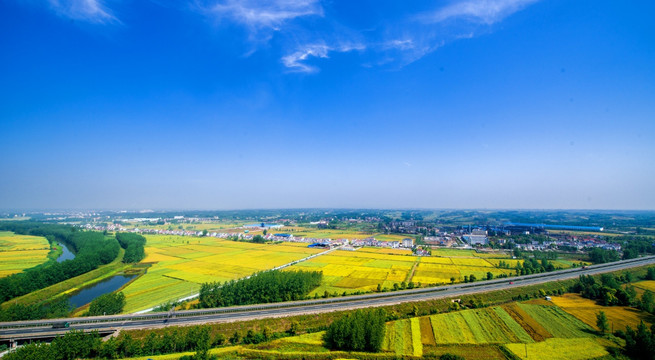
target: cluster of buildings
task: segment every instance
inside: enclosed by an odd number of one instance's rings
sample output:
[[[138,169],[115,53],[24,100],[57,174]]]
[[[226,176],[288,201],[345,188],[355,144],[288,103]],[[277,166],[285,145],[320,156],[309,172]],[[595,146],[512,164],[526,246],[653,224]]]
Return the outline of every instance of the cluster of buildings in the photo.
[[[580,250],[596,248],[601,248],[607,250],[614,250],[618,252],[622,249],[621,245],[616,243],[610,243],[601,239],[593,237],[586,237],[580,238],[574,237],[570,237],[570,239],[563,240],[554,238],[550,241],[538,242],[534,241],[528,244],[516,244],[517,247],[523,250],[531,251],[538,250],[542,251],[557,248],[566,248]]]
[[[327,238],[295,237],[294,235],[285,233],[278,233],[272,234],[270,233],[262,237],[269,241],[275,241],[294,242],[311,244],[318,244],[322,247],[328,248],[332,248],[344,245],[349,245],[353,247],[369,246],[373,247],[394,248],[403,248],[412,249],[414,246],[414,240],[410,238],[406,238],[401,241],[381,241],[371,237],[363,239],[333,239]],[[126,228],[119,224],[112,224],[105,226],[87,224],[81,227],[88,230],[103,231],[111,231],[130,232],[142,234],[176,235],[181,236],[203,236],[228,239],[252,240],[254,235],[244,232],[206,232],[201,231],[177,229],[173,230],[147,228],[143,229],[137,228]],[[244,228],[251,230],[274,229],[281,228],[283,225],[271,224],[254,224],[250,225],[245,225]]]

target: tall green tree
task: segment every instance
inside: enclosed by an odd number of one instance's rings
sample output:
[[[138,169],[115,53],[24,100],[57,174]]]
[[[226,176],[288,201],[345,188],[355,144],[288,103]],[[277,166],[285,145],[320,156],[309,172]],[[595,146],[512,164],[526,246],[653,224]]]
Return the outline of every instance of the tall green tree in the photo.
[[[609,324],[608,320],[604,311],[599,311],[596,316],[596,324],[599,329],[601,333],[605,334],[609,328]]]
[[[112,293],[104,294],[98,297],[91,302],[89,309],[88,315],[92,316],[103,315],[109,315],[118,314],[122,312],[124,307],[126,303],[125,296],[122,292],[117,293]]]
[[[339,350],[379,352],[384,338],[386,315],[385,311],[381,309],[372,309],[368,310],[357,310],[342,317],[334,321],[328,328],[323,338],[326,346],[331,349]]]

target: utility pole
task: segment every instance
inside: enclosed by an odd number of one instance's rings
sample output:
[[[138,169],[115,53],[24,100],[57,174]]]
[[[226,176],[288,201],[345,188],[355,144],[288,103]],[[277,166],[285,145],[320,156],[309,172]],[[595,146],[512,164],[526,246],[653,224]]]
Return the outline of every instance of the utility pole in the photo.
[[[525,348],[525,356],[527,360],[528,358],[528,352],[527,343],[524,344]]]

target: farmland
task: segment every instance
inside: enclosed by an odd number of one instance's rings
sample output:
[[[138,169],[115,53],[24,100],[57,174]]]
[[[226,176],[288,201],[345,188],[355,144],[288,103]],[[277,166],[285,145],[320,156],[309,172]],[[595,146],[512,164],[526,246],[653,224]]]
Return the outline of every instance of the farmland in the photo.
[[[318,253],[323,250],[307,248],[306,244],[285,243],[279,244],[258,244],[230,241],[207,237],[196,237],[192,238],[177,236],[147,235],[146,257],[141,263],[150,265],[146,273],[123,289],[127,301],[125,312],[132,312],[149,308],[173,300],[197,293],[202,283],[237,279]]]
[[[556,306],[548,306],[525,303],[511,303],[506,305],[479,309],[473,309],[395,321],[387,323],[383,350],[400,356],[405,355],[421,356],[425,354],[440,354],[451,348],[476,348],[494,349],[498,352],[498,346],[504,346],[518,357],[525,358],[525,349],[528,348],[528,358],[553,358],[547,352],[562,346],[561,359],[571,358],[584,359],[607,355],[606,349],[597,340],[590,327]],[[574,352],[576,346],[583,351],[572,358],[570,352]],[[491,351],[489,358],[504,358]]]
[[[312,293],[322,294],[326,291],[330,293],[335,292],[354,292],[358,290],[375,290],[378,284],[390,288],[395,284],[405,281],[412,267],[418,258],[413,256],[392,255],[370,252],[336,250],[331,253],[297,264],[288,269],[293,270],[321,270],[324,276],[323,284]]]
[[[653,316],[643,311],[630,307],[620,306],[606,307],[598,305],[592,300],[583,298],[577,294],[565,294],[565,295],[552,298],[553,303],[568,313],[574,316],[595,329],[597,329],[596,322],[596,315],[600,310],[604,311],[608,319],[611,329],[618,330],[623,330],[626,326],[630,326],[634,329],[641,321],[653,323]]]
[[[456,354],[469,359],[507,359],[503,352],[510,352],[520,359],[589,359],[608,355],[605,346],[617,346],[612,341],[598,337],[589,326],[554,305],[539,305],[540,302],[531,301],[523,303],[510,303],[500,306],[466,310],[398,320],[386,323],[386,331],[380,356],[385,357],[393,356],[436,357],[446,353]],[[341,352],[331,352],[323,345],[322,338],[323,332],[317,332],[277,340],[257,345],[251,351],[246,347],[241,350],[252,354],[281,356],[285,354],[308,358],[329,358],[340,357]],[[353,354],[349,357],[357,357]]]
[[[50,247],[49,243],[44,237],[15,234],[11,232],[3,231],[0,234],[0,277],[4,277],[41,264],[48,260],[47,256],[50,251]]]
[[[637,290],[641,290],[642,292],[646,290],[650,290],[651,292],[655,292],[655,280],[643,280],[645,281],[641,281],[634,283],[634,285]]]
[[[596,339],[588,338],[551,338],[539,343],[525,344],[508,344],[504,346],[521,359],[542,359],[546,358],[556,360],[580,360],[598,358],[609,354],[607,351]]]
[[[500,254],[493,254],[496,258],[491,258],[492,254],[485,253],[478,253],[472,250],[445,249],[433,251],[433,257],[419,257],[411,255],[409,251],[396,249],[370,248],[362,248],[356,251],[337,250],[333,252],[295,265],[288,269],[295,270],[319,270],[323,272],[324,276],[323,284],[311,294],[323,295],[326,291],[330,293],[351,293],[359,291],[375,291],[379,285],[383,288],[391,289],[396,284],[412,282],[421,286],[449,284],[453,278],[455,282],[462,282],[467,277],[474,275],[477,280],[486,279],[487,273],[491,273],[494,277],[501,275],[515,275],[514,269],[499,268],[500,260],[504,261],[511,267],[523,261],[497,257],[508,255]]]

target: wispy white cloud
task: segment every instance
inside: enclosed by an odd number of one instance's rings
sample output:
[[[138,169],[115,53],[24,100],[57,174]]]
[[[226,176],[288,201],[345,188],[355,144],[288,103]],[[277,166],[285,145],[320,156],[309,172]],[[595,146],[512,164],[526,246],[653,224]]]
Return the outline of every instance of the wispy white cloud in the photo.
[[[406,38],[402,39],[395,39],[386,41],[382,43],[381,48],[386,49],[392,49],[405,50],[414,49],[416,45],[413,39],[409,38]]]
[[[312,57],[317,58],[329,58],[328,54],[331,52],[347,52],[356,50],[360,51],[366,48],[363,44],[355,43],[349,43],[340,45],[336,47],[330,47],[323,43],[318,44],[311,44],[302,46],[294,52],[288,55],[282,57],[282,62],[290,71],[294,72],[313,73],[319,70],[317,67],[306,64],[305,61]]]
[[[102,0],[48,0],[52,9],[61,16],[76,20],[80,20],[95,23],[115,23],[119,21],[106,6]]]
[[[423,14],[421,17],[424,21],[432,23],[438,23],[453,19],[462,19],[479,22],[490,25],[495,23],[539,0],[467,0],[469,1],[456,2],[450,5],[429,13]]]
[[[282,57],[283,64],[292,71],[308,73],[312,73],[318,71],[318,68],[304,63],[304,61],[311,57],[327,58],[330,48],[324,44],[313,44],[311,45],[307,45],[300,49],[286,56]]]
[[[319,16],[323,16],[323,9],[318,0],[268,0],[264,1],[250,0],[220,0],[218,1],[212,1],[203,7],[206,13],[213,15],[220,19],[227,19],[246,26],[254,31],[265,29],[280,30],[284,23],[295,18],[314,15]]]
[[[316,73],[319,69],[313,62],[317,59],[328,59],[331,53],[358,50],[367,57],[362,62],[364,66],[384,66],[401,68],[433,52],[448,43],[476,36],[491,30],[490,26],[540,0],[454,0],[446,5],[407,15],[403,20],[385,23],[377,29],[357,30],[340,23],[336,18],[324,16],[335,12],[323,8],[332,3],[318,0],[191,0],[195,2],[204,14],[221,22],[235,24],[244,28],[249,32],[249,45],[253,47],[245,54],[250,55],[264,44],[270,44],[269,40],[276,36],[275,45],[281,47],[281,62],[289,72]]]

